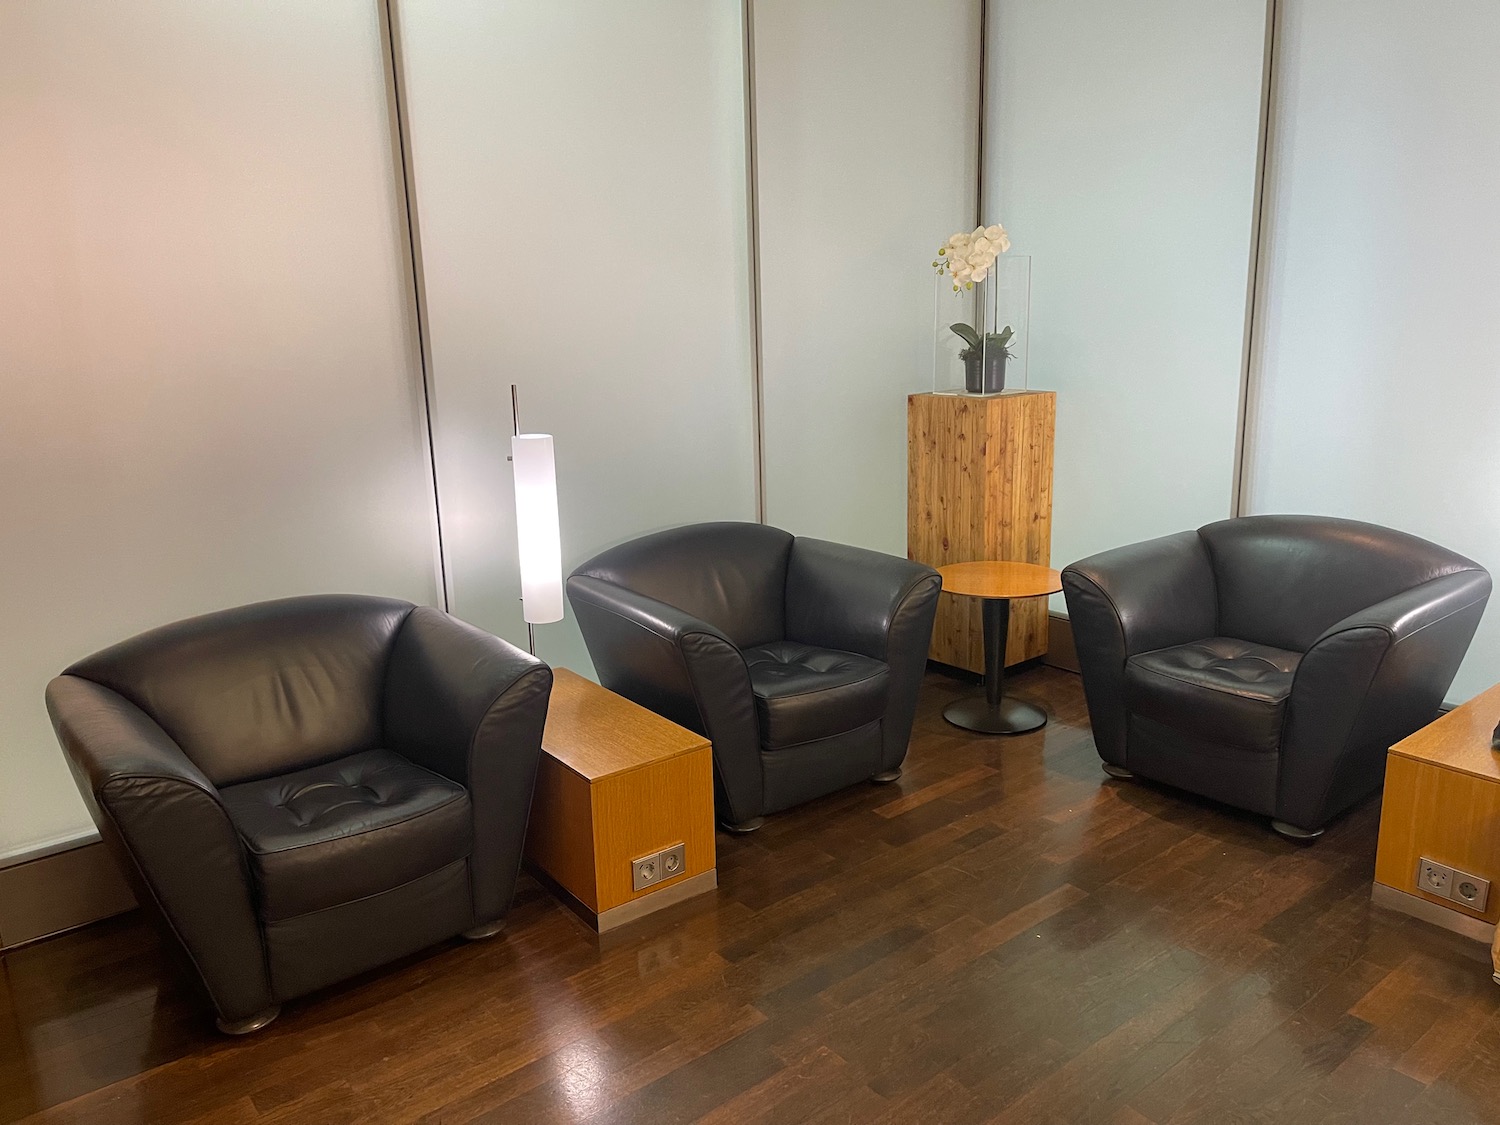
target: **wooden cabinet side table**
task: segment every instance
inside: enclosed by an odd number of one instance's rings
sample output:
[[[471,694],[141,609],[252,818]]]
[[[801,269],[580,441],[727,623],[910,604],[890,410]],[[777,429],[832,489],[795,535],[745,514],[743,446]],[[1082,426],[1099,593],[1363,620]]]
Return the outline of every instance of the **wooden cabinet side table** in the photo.
[[[1374,901],[1488,943],[1494,938],[1494,924],[1500,920],[1500,755],[1491,749],[1491,737],[1500,718],[1500,688],[1499,684],[1444,715],[1389,749],[1375,869]],[[1476,909],[1450,896],[1430,891],[1418,884],[1418,867],[1423,858],[1493,882],[1483,909]]]
[[[717,886],[714,829],[712,755],[709,741],[566,669],[556,669],[526,844],[526,858],[543,882],[601,933]],[[685,847],[680,872],[658,867],[656,880],[641,889],[634,888],[634,861],[660,853],[680,843]]]

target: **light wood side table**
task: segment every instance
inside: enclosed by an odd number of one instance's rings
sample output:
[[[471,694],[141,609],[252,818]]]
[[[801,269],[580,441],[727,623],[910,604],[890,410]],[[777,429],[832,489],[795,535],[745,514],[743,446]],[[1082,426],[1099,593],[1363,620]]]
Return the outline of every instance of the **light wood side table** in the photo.
[[[1492,736],[1500,716],[1499,684],[1444,715],[1391,748],[1388,755],[1372,896],[1374,901],[1488,943],[1495,939],[1494,926],[1500,919],[1500,755],[1490,748]],[[1419,884],[1419,866],[1423,858],[1493,882],[1483,909],[1476,909],[1449,894],[1435,893]]]
[[[1060,572],[1048,567],[1023,562],[983,561],[952,564],[938,568],[944,594],[981,599],[983,604],[985,696],[960,700],[946,707],[943,717],[956,726],[983,734],[1020,734],[1045,726],[1048,717],[1043,710],[1025,702],[1004,697],[1003,684],[1011,600],[1046,596],[1061,590]]]
[[[601,933],[716,887],[712,759],[710,741],[566,669],[556,669],[526,845],[527,861],[555,893]],[[653,882],[637,889],[633,870],[636,860],[657,856],[680,843],[684,860],[674,872],[669,858],[656,865]]]

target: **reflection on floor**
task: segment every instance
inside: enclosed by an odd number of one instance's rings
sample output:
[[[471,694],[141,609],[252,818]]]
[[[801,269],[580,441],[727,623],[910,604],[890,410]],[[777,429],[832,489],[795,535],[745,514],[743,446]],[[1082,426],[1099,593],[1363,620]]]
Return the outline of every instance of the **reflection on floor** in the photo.
[[[971,687],[930,675],[904,777],[893,787],[862,786],[775,818],[752,837],[720,837],[720,890],[599,940],[527,879],[504,936],[480,945],[455,944],[288,1007],[269,1031],[239,1042],[220,1038],[138,915],[8,955],[0,1004],[0,1121],[135,1123],[598,1122],[1108,1123],[1114,1125],[1242,1122],[1444,1125],[1500,1120],[1500,997],[1478,946],[1369,905],[1378,799],[1342,819],[1311,849],[1285,844],[1259,820],[1150,786],[1106,781],[1093,754],[1077,677],[1045,668],[1017,677],[1013,690],[1054,713],[1044,731],[1011,739],[974,737],[942,722],[941,707]]]

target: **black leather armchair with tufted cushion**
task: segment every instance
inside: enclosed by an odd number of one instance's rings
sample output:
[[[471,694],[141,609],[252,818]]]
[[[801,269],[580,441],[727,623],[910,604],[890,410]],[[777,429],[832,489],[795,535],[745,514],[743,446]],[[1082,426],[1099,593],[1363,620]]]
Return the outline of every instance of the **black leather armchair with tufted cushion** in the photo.
[[[719,819],[732,830],[748,831],[760,825],[762,817],[864,780],[894,781],[906,753],[941,586],[936,570],[897,557],[792,535],[782,530],[752,523],[711,523],[675,528],[624,543],[579,566],[568,580],[569,597],[602,685],[712,740]]]
[[[1268,515],[1245,517],[1099,554],[1065,568],[1063,582],[1097,749],[1108,772],[1118,776],[1141,775],[1273,818],[1273,828],[1292,839],[1314,839],[1330,819],[1382,785],[1387,747],[1434,719],[1480,621],[1491,589],[1491,578],[1479,564],[1427,541],[1375,525],[1328,517]]]
[[[222,1031],[254,1031],[274,1019],[279,1003],[457,935],[490,936],[510,906],[522,852],[552,679],[548,666],[508,644],[431,608],[363,596],[311,596],[244,606],[158,628],[77,662],[48,685],[47,702],[60,742],[95,822],[145,905],[162,921],[215,1006]]]

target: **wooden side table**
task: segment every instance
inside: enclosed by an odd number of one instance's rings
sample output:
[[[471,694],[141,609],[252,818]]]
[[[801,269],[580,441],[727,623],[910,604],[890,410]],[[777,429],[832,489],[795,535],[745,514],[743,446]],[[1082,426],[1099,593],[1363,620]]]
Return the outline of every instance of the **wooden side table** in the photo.
[[[1488,943],[1494,939],[1494,924],[1500,920],[1500,754],[1491,749],[1491,737],[1500,718],[1500,688],[1499,684],[1444,715],[1389,749],[1372,895],[1374,901]],[[1482,909],[1464,902],[1461,894],[1435,892],[1419,883],[1419,866],[1423,858],[1492,882]]]
[[[556,669],[526,845],[527,860],[554,892],[601,933],[716,886],[712,759],[709,741],[566,669]],[[674,872],[669,856],[656,863],[651,883],[637,888],[633,871],[636,861],[658,856],[679,844],[683,846],[682,863]]]
[[[1060,572],[1047,567],[1023,562],[964,562],[938,568],[945,594],[983,599],[985,697],[960,700],[945,709],[944,718],[963,729],[992,734],[1016,734],[1038,729],[1047,723],[1047,714],[1035,706],[1002,695],[1011,599],[1047,596],[1061,590]]]

